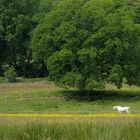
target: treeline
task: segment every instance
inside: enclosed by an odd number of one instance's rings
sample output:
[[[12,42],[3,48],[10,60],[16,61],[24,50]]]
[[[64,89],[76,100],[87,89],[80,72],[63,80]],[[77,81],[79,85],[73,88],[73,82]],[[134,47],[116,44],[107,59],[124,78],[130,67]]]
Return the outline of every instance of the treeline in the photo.
[[[0,0],[0,65],[1,69],[0,74],[3,75],[6,68],[11,67],[15,69],[18,76],[29,77],[40,77],[49,76],[49,78],[57,83],[68,86],[77,87],[80,89],[87,89],[91,90],[97,88],[103,88],[106,82],[110,82],[115,84],[119,88],[121,87],[124,80],[131,85],[140,85],[140,2],[135,0]]]
[[[31,77],[35,77],[46,76],[48,73],[46,66],[44,65],[44,61],[37,59],[33,59],[32,56],[32,51],[30,47],[31,44],[32,32],[36,27],[36,26],[42,22],[43,22],[44,18],[46,15],[51,9],[57,0],[0,0],[0,75],[2,76],[6,66],[8,65],[14,67],[16,71],[18,76]]]

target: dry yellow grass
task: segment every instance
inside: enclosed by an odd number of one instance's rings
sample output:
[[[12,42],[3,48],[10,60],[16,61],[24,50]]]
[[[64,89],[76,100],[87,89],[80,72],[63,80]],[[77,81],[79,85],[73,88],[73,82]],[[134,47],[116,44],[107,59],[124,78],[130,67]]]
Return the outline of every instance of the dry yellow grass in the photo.
[[[84,115],[78,114],[30,114],[24,113],[26,114],[22,113],[24,114],[0,114],[0,117],[110,117],[108,118],[113,117],[140,117],[140,114],[120,114],[110,113],[96,114],[88,114],[90,115],[85,114],[87,115],[83,114]]]

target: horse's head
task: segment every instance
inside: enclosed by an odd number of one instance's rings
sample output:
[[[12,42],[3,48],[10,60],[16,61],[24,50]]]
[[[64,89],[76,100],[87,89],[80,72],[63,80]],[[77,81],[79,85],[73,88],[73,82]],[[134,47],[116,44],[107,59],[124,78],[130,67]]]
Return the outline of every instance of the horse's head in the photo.
[[[115,110],[117,107],[118,106],[113,106],[113,110]]]

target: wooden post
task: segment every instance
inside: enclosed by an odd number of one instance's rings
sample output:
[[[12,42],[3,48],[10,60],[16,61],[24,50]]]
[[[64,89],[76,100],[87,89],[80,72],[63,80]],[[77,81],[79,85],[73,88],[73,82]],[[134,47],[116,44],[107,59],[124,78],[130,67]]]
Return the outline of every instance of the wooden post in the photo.
[[[37,99],[37,93],[35,93],[35,99]]]
[[[23,94],[21,92],[21,100],[23,100]]]
[[[5,101],[7,104],[8,100],[7,96],[5,96],[5,97]]]
[[[93,114],[91,113],[93,112],[89,111],[89,115]]]

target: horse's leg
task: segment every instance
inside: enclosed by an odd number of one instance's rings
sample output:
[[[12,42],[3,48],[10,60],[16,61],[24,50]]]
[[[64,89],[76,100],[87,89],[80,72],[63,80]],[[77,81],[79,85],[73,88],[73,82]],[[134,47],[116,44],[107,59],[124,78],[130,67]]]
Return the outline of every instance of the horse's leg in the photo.
[[[128,110],[128,114],[130,114],[130,110]]]
[[[118,110],[118,114],[121,114],[121,111]]]

